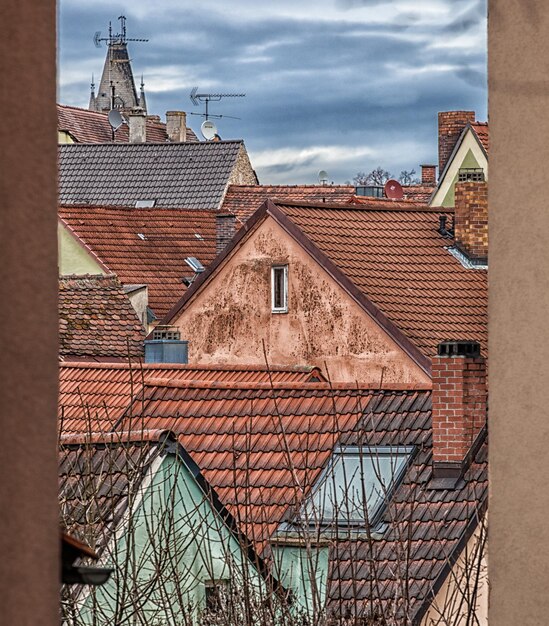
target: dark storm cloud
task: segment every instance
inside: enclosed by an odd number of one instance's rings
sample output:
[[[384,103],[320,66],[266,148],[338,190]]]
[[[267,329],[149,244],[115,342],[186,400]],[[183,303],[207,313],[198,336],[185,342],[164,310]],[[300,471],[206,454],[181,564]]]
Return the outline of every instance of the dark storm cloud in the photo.
[[[299,19],[278,14],[257,15],[251,10],[238,14],[238,2],[232,3],[232,11],[204,10],[190,5],[166,8],[160,0],[154,12],[142,18],[142,12],[127,10],[128,37],[148,37],[151,42],[131,44],[130,51],[136,80],[144,73],[150,112],[163,115],[167,109],[183,109],[196,114],[203,109],[193,107],[187,95],[195,84],[203,91],[246,92],[246,98],[225,100],[211,105],[211,112],[242,118],[217,120],[223,138],[243,137],[263,182],[314,182],[318,169],[327,169],[336,183],[349,179],[359,170],[368,170],[380,164],[396,173],[425,161],[436,161],[436,112],[455,108],[473,108],[482,120],[486,114],[485,46],[481,34],[478,48],[467,44],[467,37],[478,36],[485,24],[484,2],[453,0],[455,9],[449,12],[446,20],[425,22],[410,2],[403,2],[400,10],[391,11],[389,21],[357,21],[349,16],[353,7],[377,4],[376,15],[388,2],[339,1],[337,19],[323,19],[322,11]],[[106,33],[109,19],[116,21],[117,14],[104,4],[94,7],[67,0],[61,2],[60,37],[61,101],[86,107],[92,70],[98,83],[106,49],[96,50],[91,39],[96,29]],[[189,115],[190,126],[198,130],[202,118]]]

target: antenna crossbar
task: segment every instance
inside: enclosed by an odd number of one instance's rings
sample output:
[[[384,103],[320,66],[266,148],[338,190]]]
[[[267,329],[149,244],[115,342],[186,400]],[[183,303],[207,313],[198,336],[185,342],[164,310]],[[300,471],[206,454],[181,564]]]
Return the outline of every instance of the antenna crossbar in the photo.
[[[244,97],[247,95],[243,93],[198,93],[198,88],[194,87],[189,96],[194,105],[197,106],[201,102],[205,102],[205,112],[203,115],[207,121],[209,115],[208,106],[210,101],[219,101],[223,98],[232,97]]]

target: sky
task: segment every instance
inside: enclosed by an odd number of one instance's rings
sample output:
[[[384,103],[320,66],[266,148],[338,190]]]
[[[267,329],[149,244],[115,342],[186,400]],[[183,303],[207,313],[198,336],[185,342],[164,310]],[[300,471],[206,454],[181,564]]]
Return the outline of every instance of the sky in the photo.
[[[475,110],[479,121],[487,118],[486,45],[486,0],[279,0],[275,2],[203,0],[192,2],[185,0],[138,0],[117,4],[111,0],[61,0],[59,11],[58,102],[87,108],[92,74],[99,81],[106,54],[105,44],[96,49],[92,39],[97,30],[106,36],[110,20],[118,33],[118,15],[127,16],[127,37],[148,38],[148,43],[128,43],[136,84],[143,73],[149,114],[164,116],[169,109],[201,114],[205,108],[193,105],[188,95],[195,86],[200,92],[245,93],[245,98],[227,98],[210,105],[210,113],[226,116],[215,120],[221,139],[243,139],[261,184],[316,184],[320,170],[327,170],[330,182],[341,184],[380,165],[398,178],[401,170],[420,170],[420,163],[437,163],[437,112],[456,109]],[[188,124],[199,134],[202,117],[188,114]]]

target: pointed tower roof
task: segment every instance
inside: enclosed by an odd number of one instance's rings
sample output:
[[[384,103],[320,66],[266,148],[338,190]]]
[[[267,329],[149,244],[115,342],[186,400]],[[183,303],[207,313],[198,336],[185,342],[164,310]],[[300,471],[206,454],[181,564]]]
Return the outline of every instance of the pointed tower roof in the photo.
[[[145,104],[144,90],[142,84],[141,97],[138,98],[127,48],[127,41],[137,41],[144,42],[148,39],[127,39],[126,34],[126,17],[122,15],[118,18],[120,22],[120,33],[113,34],[112,23],[109,24],[109,36],[105,38],[96,38],[97,42],[105,41],[107,45],[107,54],[97,95],[92,91],[89,108],[96,111],[107,112],[114,108],[129,110],[139,107],[146,109],[141,103]]]
[[[94,76],[92,73],[92,79],[90,87],[90,96],[89,107],[87,107],[91,110],[96,110],[96,106],[95,87]]]
[[[147,112],[146,98],[145,96],[144,83],[143,76],[142,74],[141,81],[140,90],[139,103],[139,107],[144,110],[143,111]]]

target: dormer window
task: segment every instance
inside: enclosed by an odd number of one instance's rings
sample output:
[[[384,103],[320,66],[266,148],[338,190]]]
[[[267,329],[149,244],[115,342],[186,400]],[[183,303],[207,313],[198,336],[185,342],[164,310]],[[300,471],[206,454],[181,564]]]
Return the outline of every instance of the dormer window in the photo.
[[[272,306],[272,313],[287,313],[288,309],[288,265],[279,265],[271,267],[271,284]]]
[[[379,521],[385,507],[402,478],[413,452],[413,446],[385,446],[369,447],[346,446],[335,449],[329,463],[311,493],[300,514],[301,521],[308,525],[362,527],[366,524],[373,526]]]

